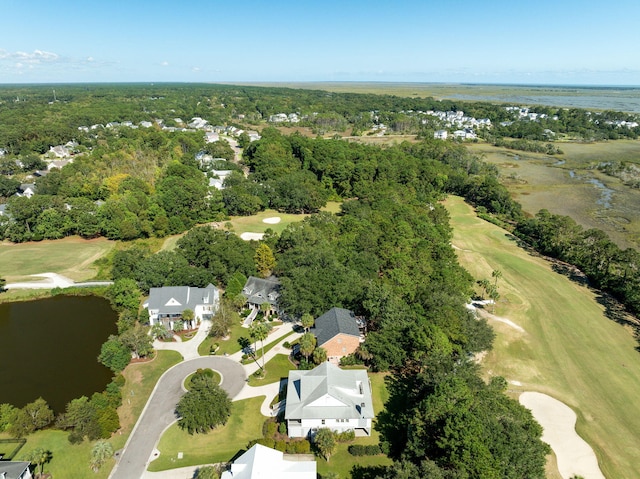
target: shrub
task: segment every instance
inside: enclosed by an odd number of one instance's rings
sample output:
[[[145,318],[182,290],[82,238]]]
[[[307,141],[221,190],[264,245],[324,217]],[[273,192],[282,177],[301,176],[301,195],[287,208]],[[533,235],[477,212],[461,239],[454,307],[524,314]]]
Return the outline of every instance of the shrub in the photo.
[[[309,441],[305,439],[297,441],[294,442],[295,448],[295,453],[298,454],[309,454],[311,451],[311,446]]]
[[[287,341],[286,340],[283,344],[283,348],[284,347],[288,349],[291,349],[291,344]]]
[[[281,422],[279,425],[278,430],[279,433],[283,435],[286,435],[287,431],[287,427],[285,422]]]
[[[353,430],[349,430],[336,434],[336,438],[338,442],[349,442],[354,440],[355,438],[355,433]]]
[[[358,359],[354,354],[350,354],[350,355],[342,357],[340,360],[340,365],[343,366],[351,366],[359,364],[361,364],[362,363],[358,361]]]
[[[277,429],[277,425],[274,421],[270,420],[267,420],[263,425],[263,436],[270,438],[274,437],[276,433]]]
[[[270,448],[274,448],[275,444],[275,440],[272,438],[266,438],[266,437],[258,440],[257,443]]]
[[[355,444],[349,446],[348,451],[351,455],[356,456],[368,456],[377,455],[381,453],[381,449],[379,445],[375,444],[376,445],[365,445]]]
[[[281,452],[285,452],[287,448],[287,442],[283,440],[279,440],[275,442],[275,449]]]

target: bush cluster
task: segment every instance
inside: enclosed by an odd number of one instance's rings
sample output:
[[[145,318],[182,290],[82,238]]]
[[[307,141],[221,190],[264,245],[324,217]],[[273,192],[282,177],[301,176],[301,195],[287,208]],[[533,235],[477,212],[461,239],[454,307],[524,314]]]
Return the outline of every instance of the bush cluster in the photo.
[[[370,456],[377,455],[382,453],[380,446],[378,444],[372,445],[360,445],[356,444],[348,446],[348,451],[351,455],[356,456]]]

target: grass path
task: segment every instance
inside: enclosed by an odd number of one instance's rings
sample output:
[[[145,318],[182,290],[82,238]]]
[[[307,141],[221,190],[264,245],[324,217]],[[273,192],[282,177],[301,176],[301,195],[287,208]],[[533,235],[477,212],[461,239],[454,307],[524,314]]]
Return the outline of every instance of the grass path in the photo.
[[[461,263],[476,279],[490,278],[492,270],[500,270],[503,276],[498,283],[500,298],[494,314],[512,321],[525,330],[520,331],[503,322],[489,320],[497,334],[494,348],[483,361],[487,375],[501,375],[520,384],[511,386],[513,394],[528,390],[546,393],[570,406],[578,415],[577,432],[594,448],[603,472],[608,479],[640,477],[640,449],[636,445],[640,430],[640,355],[635,349],[637,343],[630,332],[618,324],[606,318],[594,292],[552,271],[549,263],[522,250],[507,232],[476,217],[472,209],[459,198],[450,197],[446,202],[454,232],[453,243]]]

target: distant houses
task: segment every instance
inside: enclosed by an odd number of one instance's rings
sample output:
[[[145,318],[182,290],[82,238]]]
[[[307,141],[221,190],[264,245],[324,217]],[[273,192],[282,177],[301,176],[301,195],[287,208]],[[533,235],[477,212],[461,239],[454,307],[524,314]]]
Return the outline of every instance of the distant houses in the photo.
[[[211,284],[204,288],[184,286],[168,286],[150,289],[149,300],[142,306],[148,309],[150,324],[161,324],[173,331],[176,322],[182,319],[183,312],[188,309],[194,312],[194,323],[188,326],[196,326],[201,320],[210,318],[216,312],[219,302],[219,290]]]

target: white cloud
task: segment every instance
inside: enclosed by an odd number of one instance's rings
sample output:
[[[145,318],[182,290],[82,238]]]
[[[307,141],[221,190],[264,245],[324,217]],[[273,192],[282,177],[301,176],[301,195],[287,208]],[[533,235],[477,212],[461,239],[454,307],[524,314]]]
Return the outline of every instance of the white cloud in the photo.
[[[200,67],[194,66],[193,68],[192,66],[192,71],[195,72],[199,72],[201,70]]]
[[[161,66],[165,67],[168,66],[169,66],[169,62],[167,61],[163,61],[162,63],[161,61]]]

